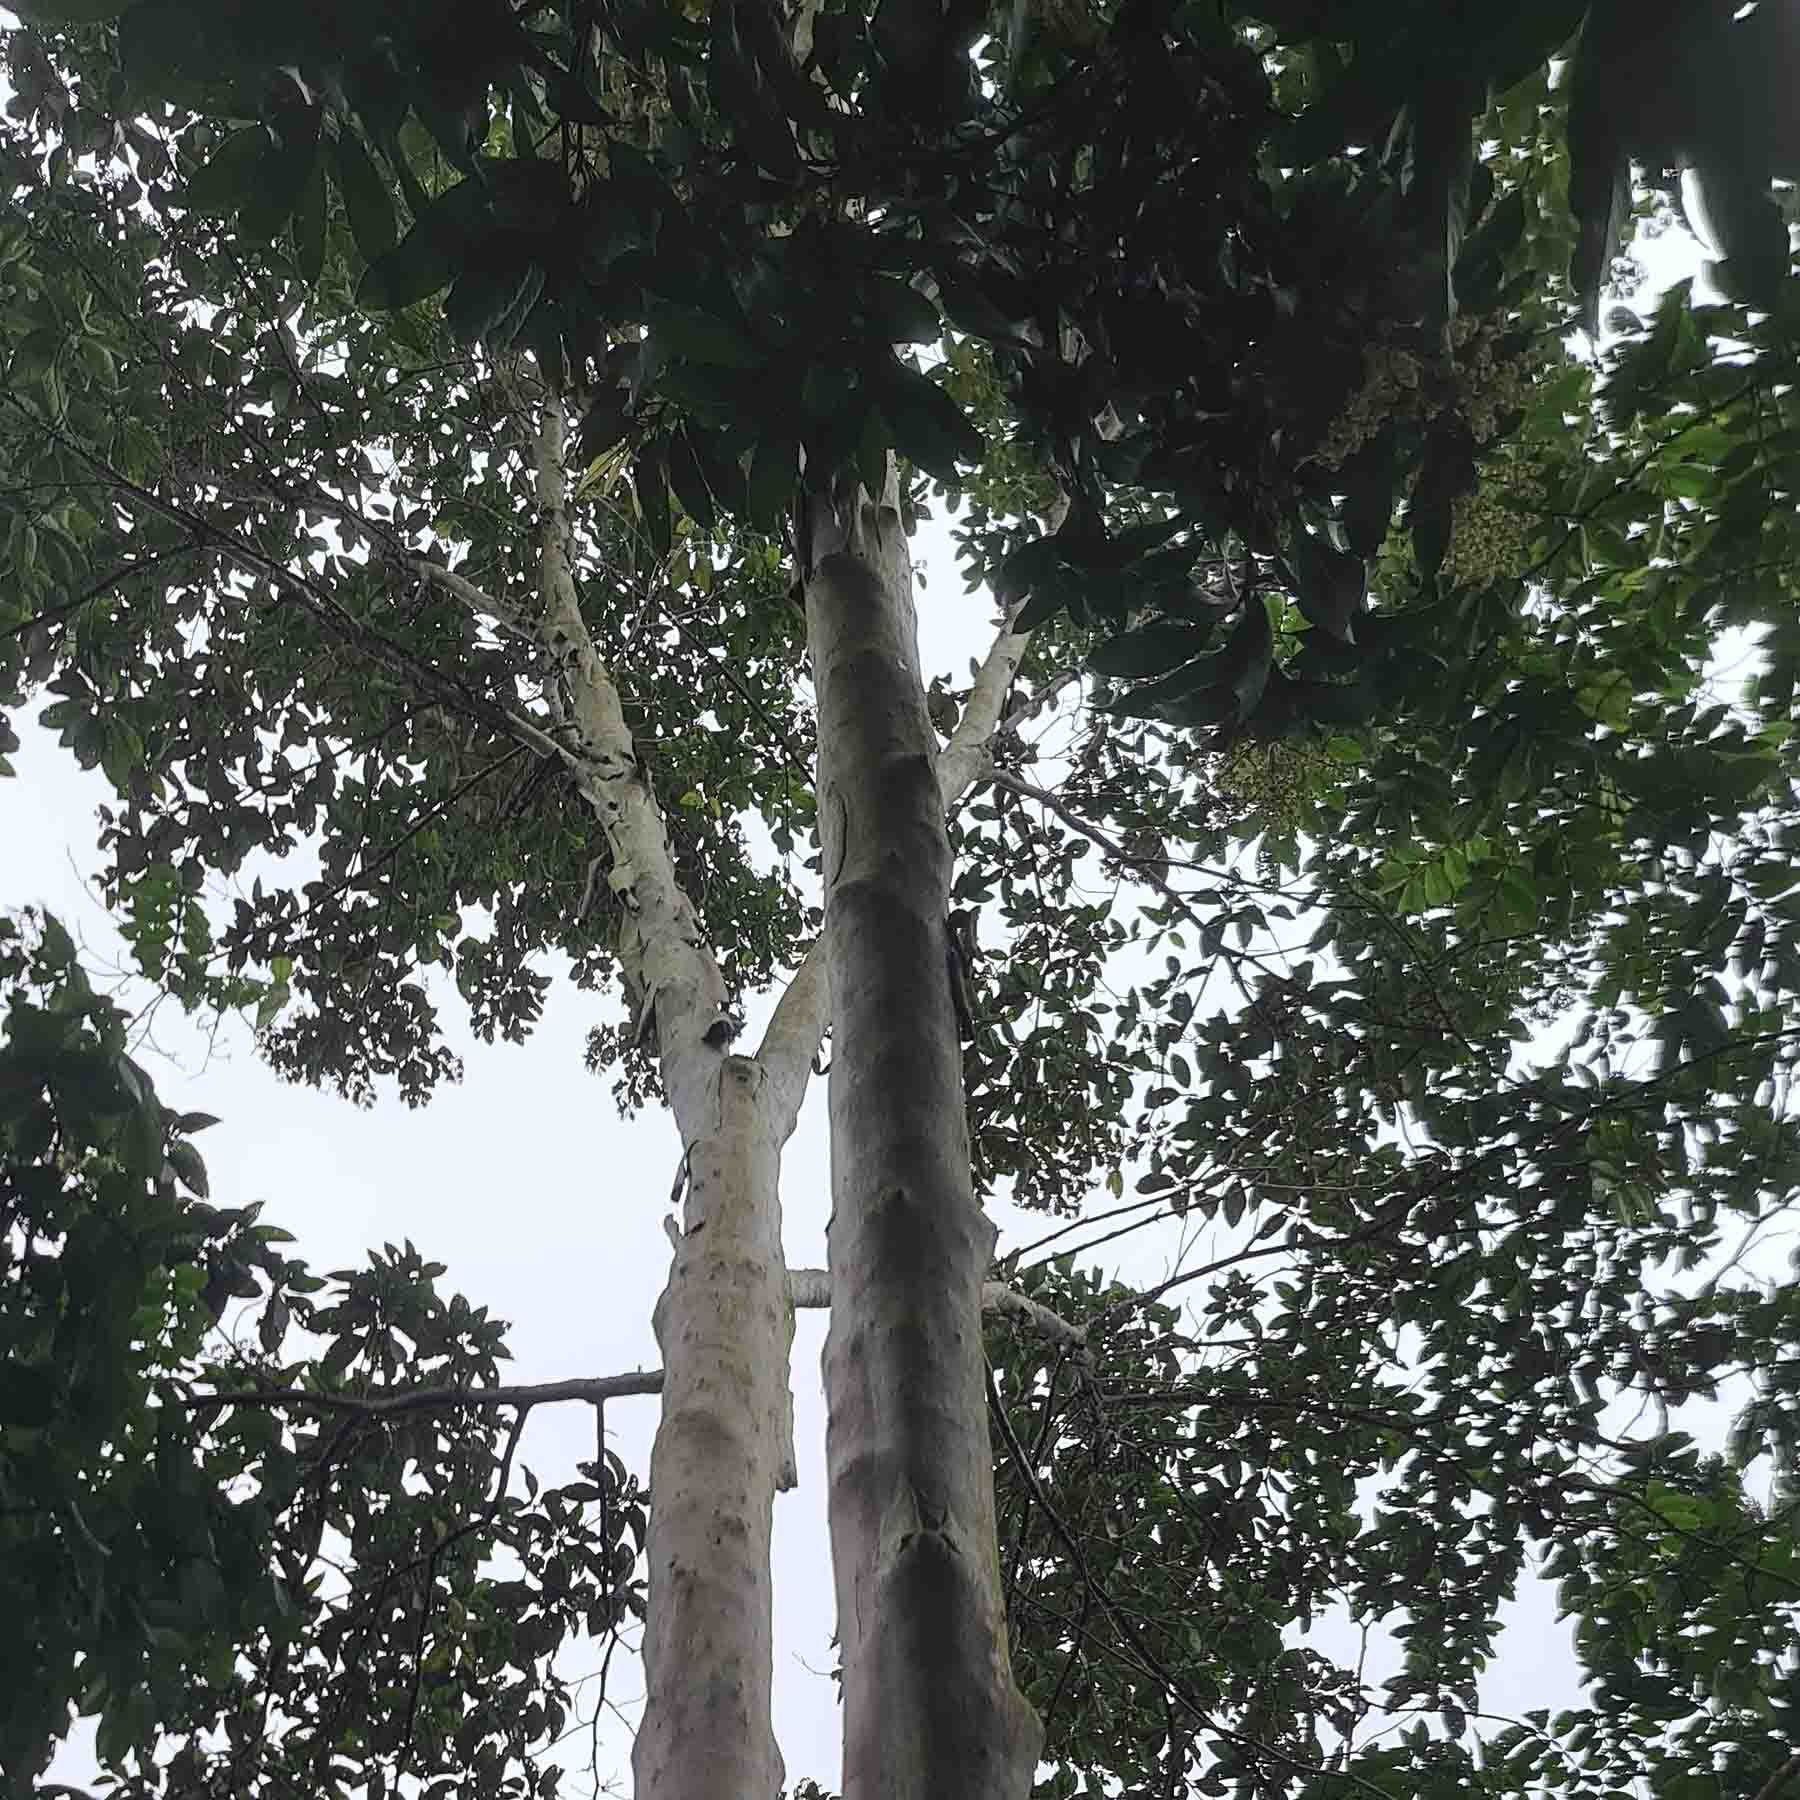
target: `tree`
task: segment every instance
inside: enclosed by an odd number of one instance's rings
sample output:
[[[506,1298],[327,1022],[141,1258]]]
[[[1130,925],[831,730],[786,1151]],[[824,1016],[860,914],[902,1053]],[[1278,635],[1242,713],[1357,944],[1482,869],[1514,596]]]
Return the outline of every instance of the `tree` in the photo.
[[[531,948],[562,943],[591,978],[615,957],[628,1000],[626,1078],[666,1093],[686,1145],[687,1223],[663,1311],[665,1423],[652,1472],[644,1791],[775,1784],[766,1713],[767,1515],[781,1467],[787,1288],[775,1230],[775,1159],[834,1001],[833,1481],[852,1793],[894,1781],[1020,1792],[1035,1740],[1005,1665],[974,1316],[990,1245],[973,1212],[954,1090],[969,1073],[982,1171],[1054,1201],[1130,1149],[1154,1185],[1237,1221],[1286,1185],[1315,1209],[1332,1132],[1373,1158],[1316,1218],[1259,1217],[1325,1258],[1380,1256],[1328,1302],[1436,1331],[1446,1378],[1493,1354],[1447,1302],[1465,1281],[1514,1298],[1548,1254],[1517,1202],[1587,1128],[1583,1173],[1633,1206],[1673,1169],[1710,1204],[1761,1204],[1745,1173],[1688,1167],[1687,1140],[1721,1110],[1779,1166],[1786,1132],[1756,1089],[1779,1065],[1785,929],[1761,846],[1677,880],[1654,928],[1590,942],[1652,845],[1786,801],[1776,737],[1666,710],[1699,677],[1710,596],[1780,544],[1763,449],[1782,416],[1783,324],[1668,307],[1616,390],[1609,437],[1584,446],[1564,428],[1584,393],[1524,353],[1556,317],[1534,284],[1507,296],[1509,262],[1559,249],[1553,158],[1530,115],[1485,195],[1467,111],[1357,92],[1368,50],[1290,187],[1263,174],[1280,88],[1319,77],[1317,45],[1259,60],[1235,30],[1125,11],[1090,57],[1079,22],[1022,21],[977,94],[960,55],[976,21],[811,18],[805,72],[754,7],[608,21],[603,64],[581,16],[542,38],[504,10],[368,24],[329,7],[282,19],[140,4],[118,26],[126,81],[248,122],[215,144],[184,112],[150,134],[111,88],[112,38],[79,40],[20,86],[63,131],[31,227],[13,242],[15,568],[26,577],[18,650],[66,695],[56,720],[121,786],[114,879],[149,968],[193,1000],[256,1002],[284,1066],[358,1088],[388,1072],[419,1094],[444,1070],[425,996],[387,973],[448,958],[477,1017],[517,1029],[535,1008]],[[941,758],[910,643],[897,451],[947,481],[981,452],[971,550],[1012,610]],[[1555,1083],[1504,1085],[1503,1027],[1558,981],[1655,1005],[1677,1110],[1645,1136],[1641,1082],[1574,1111]],[[1229,882],[1170,886],[1171,846],[1205,864],[1236,802],[1275,850],[1309,824],[1336,963],[1268,980],[1252,942],[1271,909]],[[729,1056],[734,992],[796,957],[805,896],[749,858],[727,815],[750,804],[821,842],[826,926],[754,1059]],[[1014,964],[958,1072],[942,809],[987,753],[996,804],[959,822],[958,900],[1000,899]],[[1029,779],[1027,732],[1087,649],[1106,679],[1130,681],[1060,793]],[[326,875],[307,895],[254,891],[215,944],[198,890],[323,819]],[[721,521],[776,527],[798,485],[794,535],[819,698],[820,805],[809,795],[779,554]],[[1475,1182],[1497,1211],[1415,1229],[1499,1235],[1503,1248],[1411,1291],[1394,1279],[1415,1207]],[[1136,927],[1073,900],[1078,841],[1146,881],[1156,901]],[[1100,1027],[1095,965],[1136,930],[1181,952]],[[1473,1669],[1486,1613],[1442,1615],[1416,1681],[1435,1696]],[[1110,1104],[1044,1169],[1045,1087],[1078,1078]],[[1771,951],[1776,985],[1712,992],[1721,919]],[[661,591],[674,568],[717,605],[704,630],[739,653],[723,683]],[[137,130],[137,174],[70,181],[69,150]],[[1369,1143],[1371,1103],[1429,1130],[1442,1166]],[[1207,963],[1243,985],[1246,1019],[1196,1024]],[[891,349],[944,328],[960,331],[941,388]],[[1516,70],[1526,109],[1567,26],[1545,13]],[[1407,117],[1371,176],[1346,153],[1384,106]],[[1190,1756],[1207,1704],[1175,1677],[1170,1758]],[[1531,959],[1489,942],[1546,913],[1568,947]],[[1246,1780],[1320,1765],[1243,1732]],[[1261,1059],[1313,1089],[1307,1109],[1254,1102]],[[245,702],[319,746],[311,768],[273,753]],[[351,307],[344,225],[368,261],[359,299],[395,316],[378,332]],[[1202,1178],[1227,1143],[1258,1144],[1259,1180]],[[1326,759],[1255,744],[1306,723],[1327,726]],[[379,518],[357,459],[374,445],[398,509]],[[734,717],[783,754],[760,768],[728,736]],[[1526,567],[1557,594],[1549,620],[1517,602]],[[1168,728],[1222,725],[1224,765]],[[1049,897],[1022,898],[1020,843],[1049,875]],[[1194,257],[1196,207],[1232,255]],[[1759,352],[1747,371],[1712,350],[1728,331]],[[1691,451],[1711,423],[1751,457]],[[1653,1229],[1594,1253],[1634,1267]],[[1518,1556],[1516,1540],[1482,1574],[1489,1602]],[[496,790],[528,753],[550,779]],[[1061,529],[1016,541],[1034,501]],[[491,938],[462,930],[468,904],[492,906]],[[413,215],[403,238],[374,151]],[[592,856],[563,804],[605,835]],[[1342,292],[1353,252],[1377,278]]]

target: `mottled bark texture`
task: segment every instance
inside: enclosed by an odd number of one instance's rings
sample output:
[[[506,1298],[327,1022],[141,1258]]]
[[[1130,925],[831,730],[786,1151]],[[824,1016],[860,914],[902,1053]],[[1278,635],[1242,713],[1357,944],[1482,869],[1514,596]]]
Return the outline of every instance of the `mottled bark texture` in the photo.
[[[662,817],[634,749],[614,682],[583,619],[569,566],[563,414],[554,398],[544,404],[537,444],[540,608],[529,624],[551,664],[550,701],[573,780],[605,836],[611,886],[625,908],[619,943],[621,974],[642,1029],[652,1032],[688,1170],[684,1228],[655,1320],[664,1366],[662,1414],[651,1457],[644,1712],[633,1752],[636,1800],[774,1800],[784,1776],[772,1729],[771,1524],[775,1488],[792,1466],[792,1412],[788,1381],[792,1323],[779,1230],[778,1165],[804,1090],[788,1073],[724,1051],[725,984],[675,876]]]
[[[995,1234],[972,1194],[958,1039],[947,966],[947,916],[951,863],[933,736],[918,661],[910,563],[898,511],[860,494],[809,499],[802,546],[811,650],[819,704],[819,805],[826,890],[826,965],[832,1024],[830,1107],[833,1212],[827,1239],[832,1309],[824,1357],[830,1518],[843,1668],[844,1800],[1024,1800],[1031,1787],[1041,1729],[1011,1677],[999,1577],[979,1312]]]
[[[687,1141],[689,1176],[682,1237],[654,1322],[665,1369],[662,1413],[650,1463],[649,1605],[642,1642],[648,1698],[632,1755],[638,1800],[731,1800],[778,1793],[784,1774],[771,1723],[772,1628],[771,1517],[777,1484],[791,1485],[792,1430],[788,1375],[792,1326],[780,1246],[778,1179],[781,1142],[787,1133],[768,1104],[768,1077],[753,1058],[724,1057],[716,1074],[717,1113],[710,1129]]]

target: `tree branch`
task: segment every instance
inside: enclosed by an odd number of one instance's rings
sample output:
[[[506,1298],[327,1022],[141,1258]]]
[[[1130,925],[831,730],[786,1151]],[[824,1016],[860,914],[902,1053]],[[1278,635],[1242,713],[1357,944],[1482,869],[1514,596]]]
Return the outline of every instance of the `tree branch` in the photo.
[[[465,1406],[487,1409],[518,1407],[527,1410],[538,1405],[570,1401],[598,1404],[608,1399],[660,1393],[664,1379],[660,1369],[591,1378],[575,1378],[538,1384],[472,1388],[466,1386],[422,1388],[372,1396],[320,1393],[305,1389],[217,1390],[180,1395],[181,1403],[193,1408],[243,1406],[270,1407],[292,1406],[300,1409],[376,1419]]]
[[[810,1078],[813,1062],[829,1022],[829,987],[822,950],[815,940],[781,996],[754,1056],[766,1072],[782,1129],[791,1133]]]
[[[1190,900],[1125,847],[1121,840],[1089,822],[1053,792],[1025,781],[1008,771],[993,769],[985,773],[990,784],[1041,805],[1076,832],[1095,844],[1116,862],[1131,869],[1132,877],[1158,892],[1169,905],[1203,933],[1209,923],[1199,915]],[[1234,953],[1220,941],[1214,955],[1224,961],[1231,979],[1248,1000],[1252,996],[1240,970],[1241,961],[1259,962],[1259,956]]]
[[[1076,1535],[1050,1501],[1010,1422],[994,1371],[990,1367],[986,1386],[988,1411],[1004,1443],[1008,1459],[1068,1553],[1084,1590],[1092,1595],[1121,1637],[1132,1659],[1173,1700],[1218,1738],[1274,1765],[1303,1775],[1320,1776],[1333,1772],[1292,1755],[1264,1739],[1230,1729],[1210,1714],[1153,1651],[1137,1624],[1095,1574]],[[1335,1772],[1382,1800],[1395,1800],[1387,1790],[1351,1770]]]
[[[612,856],[611,882],[624,904],[617,953],[633,1014],[655,1029],[662,1079],[685,1144],[713,1128],[718,1108],[717,1069],[728,1039],[716,1029],[727,1013],[725,982],[692,906],[676,878],[667,830],[625,718],[619,691],[582,615],[569,559],[565,456],[566,423],[560,399],[550,395],[542,404],[533,456],[539,515],[538,571],[541,618],[535,629],[550,665],[552,688],[569,725],[568,757],[578,792],[603,831]]]
[[[1003,1283],[991,1280],[983,1283],[981,1296],[983,1313],[1015,1317],[1040,1335],[1076,1351],[1087,1349],[1086,1328],[1072,1325],[1058,1313]],[[791,1269],[788,1274],[791,1303],[798,1309],[824,1309],[830,1306],[830,1285],[828,1271],[821,1269]]]
[[[1030,640],[1030,633],[1016,633],[1010,628],[1018,607],[1008,612],[981,666],[962,715],[938,759],[938,780],[947,811],[973,783],[989,762],[991,742],[1003,719],[1006,697]]]
[[[415,552],[395,554],[391,560],[411,573],[437,586],[461,603],[472,613],[492,618],[508,631],[534,644],[542,642],[539,628],[520,609],[491,595],[462,575]]]
[[[652,1369],[606,1376],[484,1388],[461,1386],[420,1388],[370,1396],[325,1393],[299,1388],[258,1388],[184,1393],[177,1397],[180,1403],[195,1410],[241,1406],[267,1408],[290,1407],[372,1420],[467,1406],[487,1410],[512,1407],[525,1412],[536,1406],[571,1401],[599,1405],[610,1399],[660,1394],[663,1386],[663,1371]],[[983,1284],[983,1311],[1014,1316],[1052,1341],[1084,1349],[1087,1335],[1052,1310],[998,1281]],[[796,1308],[823,1308],[829,1305],[829,1280],[823,1269],[789,1270],[790,1296]]]
[[[1800,1772],[1800,1753],[1797,1753],[1773,1773],[1757,1792],[1753,1800],[1773,1800],[1783,1786]]]
[[[35,428],[46,431],[123,496],[181,526],[199,544],[211,545],[244,571],[266,578],[294,597],[328,634],[349,645],[414,689],[475,716],[544,757],[570,762],[570,753],[534,723],[455,678],[447,676],[355,616],[308,577],[297,574],[280,561],[121,473],[89,448],[11,396],[1,396]]]

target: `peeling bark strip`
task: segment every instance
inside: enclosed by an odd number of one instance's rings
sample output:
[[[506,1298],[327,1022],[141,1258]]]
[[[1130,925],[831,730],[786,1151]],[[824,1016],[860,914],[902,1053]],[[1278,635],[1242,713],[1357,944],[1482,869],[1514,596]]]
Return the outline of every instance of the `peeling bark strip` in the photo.
[[[824,1355],[830,1519],[843,1669],[845,1800],[1020,1800],[1031,1790],[1041,1728],[1011,1678],[998,1566],[979,1314],[995,1232],[974,1201],[945,938],[951,858],[917,652],[910,565],[898,512],[859,493],[851,503],[812,497],[804,520],[809,634],[819,708],[819,811],[826,883],[826,958],[833,1038],[830,1102],[833,1213],[827,1240],[833,1306]]]
[[[617,954],[635,1016],[654,1036],[689,1175],[682,1237],[654,1320],[664,1363],[662,1415],[651,1455],[647,1559],[650,1603],[642,1645],[647,1701],[633,1751],[636,1800],[735,1800],[778,1793],[784,1772],[772,1729],[772,1508],[778,1481],[792,1479],[792,1413],[788,1379],[792,1323],[779,1230],[778,1159],[798,1112],[801,1086],[773,1076],[754,1059],[725,1055],[714,1028],[725,1007],[725,984],[675,876],[663,820],[639,765],[614,682],[583,620],[569,564],[563,414],[554,397],[544,403],[537,445],[540,617],[529,624],[552,664],[551,703],[564,756],[611,852],[609,882],[627,911]]]

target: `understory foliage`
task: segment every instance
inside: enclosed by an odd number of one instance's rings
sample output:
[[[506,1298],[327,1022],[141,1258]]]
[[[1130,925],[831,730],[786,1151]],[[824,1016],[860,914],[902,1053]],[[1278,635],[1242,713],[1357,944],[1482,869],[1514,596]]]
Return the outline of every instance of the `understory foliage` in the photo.
[[[202,6],[37,5],[7,44],[15,114],[0,143],[0,687],[111,783],[100,880],[145,979],[197,1009],[243,1010],[286,1075],[419,1104],[457,1071],[439,1023],[455,1007],[488,1039],[528,1035],[554,969],[600,992],[617,983],[621,885],[561,763],[553,670],[507,619],[537,591],[531,419],[560,406],[579,432],[570,561],[688,893],[736,1003],[792,970],[818,928],[812,705],[785,521],[804,472],[904,468],[909,510],[952,502],[964,566],[1033,637],[983,777],[952,816],[957,904],[975,931],[965,1078],[978,1182],[1047,1216],[997,1274],[1089,1335],[1084,1350],[1008,1314],[988,1330],[1002,1565],[1018,1676],[1047,1725],[1043,1794],[1768,1796],[1800,1737],[1794,1272],[1777,1253],[1800,1172],[1788,1094],[1800,998],[1795,296],[1773,176],[1800,165],[1776,87],[1793,10],[1564,5],[1462,10],[1373,0],[986,9],[817,8],[800,40],[753,0],[698,6]],[[0,936],[0,1618],[0,1771],[24,1796],[75,1712],[100,1716],[99,1756],[127,1796],[555,1792],[572,1688],[640,1614],[645,1496],[614,1458],[529,1488],[512,1455],[531,1398],[498,1398],[504,1333],[409,1245],[324,1277],[207,1183],[193,1116],[167,1114],[54,920],[22,919]],[[1686,161],[1708,195],[1717,286],[1590,325],[1624,218]],[[1496,1720],[1480,1701],[1502,1605],[1534,1567],[1556,1580],[1590,1684],[1559,1713]],[[633,1105],[659,1097],[639,994],[597,1024],[590,1058]],[[1182,1274],[1143,1294],[1094,1273],[1120,1232],[1186,1233]],[[1385,1688],[1313,1648],[1307,1627],[1346,1614],[1405,1646]]]

